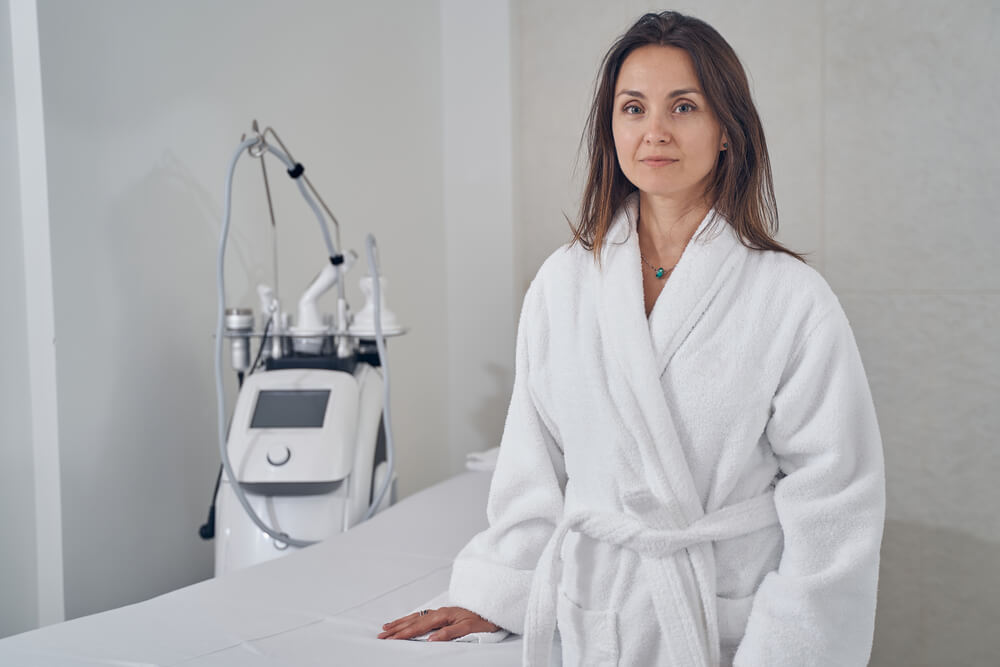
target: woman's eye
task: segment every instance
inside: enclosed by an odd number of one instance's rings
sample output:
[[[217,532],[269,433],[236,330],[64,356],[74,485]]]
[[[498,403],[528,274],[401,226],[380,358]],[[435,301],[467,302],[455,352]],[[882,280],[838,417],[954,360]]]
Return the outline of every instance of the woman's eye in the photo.
[[[688,113],[694,110],[693,104],[686,103],[682,103],[675,108],[675,111],[682,113]]]
[[[634,115],[642,112],[642,108],[635,104],[628,104],[623,109],[626,114]]]

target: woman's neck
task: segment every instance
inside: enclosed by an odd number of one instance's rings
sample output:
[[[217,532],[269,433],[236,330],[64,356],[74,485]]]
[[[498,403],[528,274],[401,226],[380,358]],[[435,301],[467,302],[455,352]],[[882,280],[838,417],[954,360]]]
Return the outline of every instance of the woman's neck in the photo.
[[[639,224],[638,229],[640,246],[659,256],[672,255],[679,249],[685,247],[711,207],[702,198],[683,200],[652,196],[640,191],[639,196]]]

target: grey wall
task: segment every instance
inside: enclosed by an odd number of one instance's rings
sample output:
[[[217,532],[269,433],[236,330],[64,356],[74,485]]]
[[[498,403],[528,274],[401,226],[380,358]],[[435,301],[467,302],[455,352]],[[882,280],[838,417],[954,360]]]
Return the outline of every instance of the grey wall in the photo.
[[[443,69],[438,1],[356,4],[235,2],[150,4],[111,0],[93,3],[41,0],[39,9],[48,155],[58,366],[67,614],[73,616],[138,600],[211,575],[211,546],[197,539],[217,465],[211,363],[214,261],[224,168],[240,134],[255,117],[278,128],[345,225],[344,245],[361,250],[363,232],[379,236],[391,304],[412,332],[390,345],[403,495],[445,477],[465,450],[490,444],[510,382],[503,352],[485,353],[473,379],[441,364],[456,356],[448,337],[474,334],[479,321],[463,321],[442,290],[477,234],[448,235],[472,204],[461,196],[448,205],[443,146],[463,143],[442,130]],[[996,54],[999,10],[991,3],[779,2],[727,1],[680,6],[717,26],[745,60],[768,134],[785,242],[809,255],[840,295],[856,331],[879,412],[886,449],[889,501],[873,665],[988,664],[999,649],[998,499],[993,482],[1000,472],[995,406],[1000,400],[998,233],[990,223],[999,199],[987,186],[998,181]],[[512,315],[538,264],[569,236],[562,213],[575,214],[581,176],[576,151],[597,66],[611,40],[652,3],[551,0],[511,2],[513,79],[513,273],[481,276],[484,291]],[[9,354],[0,378],[0,445],[8,459],[0,470],[0,518],[22,528],[19,542],[0,537],[0,635],[31,627],[37,614],[26,361]],[[11,289],[2,349],[23,350],[23,270],[18,208],[6,0],[0,0],[0,276]],[[255,162],[238,171],[229,270],[229,300],[254,305],[254,284],[271,279],[265,209]],[[281,230],[281,293],[290,303],[323,261],[311,219],[287,181],[273,177]],[[465,403],[483,406],[481,415],[451,414],[447,397],[464,394],[460,382],[473,383]],[[480,187],[483,176],[456,172],[446,178]],[[495,349],[511,335],[487,319]],[[501,269],[508,249],[490,260]]]
[[[470,3],[466,0],[442,0],[443,136],[446,241],[448,261],[446,290],[448,306],[448,437],[452,469],[462,470],[467,453],[499,445],[513,380],[516,309],[512,272],[513,256],[512,83],[511,79],[510,8],[506,0]]]
[[[1000,94],[995,65],[1000,59],[1000,6],[987,0],[948,4],[924,1],[907,3],[830,3],[823,16],[825,29],[825,270],[854,324],[879,411],[887,459],[889,517],[884,544],[876,664],[991,664],[1000,651],[1000,492],[996,482],[1000,472],[1000,272],[1000,235],[995,220],[1000,201],[1000,146],[993,139],[1000,131]]]
[[[770,147],[782,225],[780,239],[807,253],[837,292],[851,320],[865,362],[880,419],[887,463],[888,500],[873,665],[981,665],[994,663],[1000,647],[1000,512],[998,435],[1000,428],[1000,274],[1000,237],[996,225],[1000,156],[996,62],[1000,61],[1000,7],[994,2],[832,2],[787,0],[749,3],[728,0],[721,2],[688,2],[676,8],[707,20],[729,40],[748,68]],[[581,182],[572,169],[598,63],[613,39],[643,12],[663,9],[643,1],[555,0],[542,3],[520,1],[514,12],[519,47],[515,54],[518,77],[516,186],[519,200],[514,233],[518,297],[545,256],[568,237],[561,211],[574,214]]]
[[[3,602],[0,606],[0,637],[33,628],[37,625],[36,552],[33,456],[30,415],[29,369],[26,355],[27,341],[23,243],[21,228],[16,119],[8,0],[0,0],[0,283],[4,291],[3,324],[0,328],[0,350],[4,350],[0,382],[0,452],[4,458],[0,470],[0,574],[0,586]]]
[[[212,575],[213,550],[196,535],[206,515],[218,463],[212,353],[215,316],[215,262],[225,171],[231,154],[253,117],[276,128],[343,224],[343,244],[362,253],[364,233],[378,237],[389,303],[412,333],[392,342],[394,412],[402,495],[447,476],[446,447],[436,456],[425,453],[445,432],[446,375],[438,370],[446,349],[442,201],[439,15],[437,2],[347,3],[194,2],[142,3],[119,0],[90,3],[50,0],[39,3],[39,22],[47,141],[56,328],[67,618],[137,601]],[[258,164],[247,159],[238,170],[227,278],[229,303],[256,307],[255,284],[272,281],[266,206]],[[326,260],[316,223],[290,181],[272,161],[271,179],[279,223],[280,293],[288,309]],[[356,280],[367,272],[363,261],[349,278],[351,303],[362,306]]]

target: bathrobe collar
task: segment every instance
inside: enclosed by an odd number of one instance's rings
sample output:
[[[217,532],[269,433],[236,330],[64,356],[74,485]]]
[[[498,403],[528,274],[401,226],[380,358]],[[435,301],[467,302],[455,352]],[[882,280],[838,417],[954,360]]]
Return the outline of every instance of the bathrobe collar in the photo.
[[[635,192],[626,201],[614,220],[603,249],[599,280],[600,328],[615,359],[621,382],[613,385],[628,387],[630,396],[617,396],[619,410],[638,447],[639,458],[630,467],[641,466],[659,499],[679,511],[672,523],[687,525],[704,514],[689,467],[677,464],[685,460],[679,437],[663,392],[661,378],[674,354],[694,327],[735,268],[746,256],[732,226],[712,209],[703,219],[663,289],[648,321],[645,315],[637,231],[638,196]]]
[[[731,225],[712,208],[700,223],[664,287],[647,321],[645,311],[637,231],[638,211],[638,195],[634,193],[629,196],[613,222],[608,234],[602,257],[604,268],[603,283],[608,314],[619,319],[629,327],[640,324],[648,326],[659,375],[663,373],[672,356],[699,319],[740,258],[735,251],[742,245]]]

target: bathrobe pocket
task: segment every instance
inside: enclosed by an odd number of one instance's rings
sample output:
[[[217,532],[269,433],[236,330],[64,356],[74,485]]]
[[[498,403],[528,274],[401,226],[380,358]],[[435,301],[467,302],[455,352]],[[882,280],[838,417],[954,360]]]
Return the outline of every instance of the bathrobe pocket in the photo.
[[[754,597],[754,593],[746,597],[734,598],[716,597],[720,642],[721,646],[736,646],[744,636]]]
[[[614,611],[592,610],[584,609],[560,592],[557,604],[557,621],[562,643],[563,667],[617,667],[619,660],[618,614]]]

